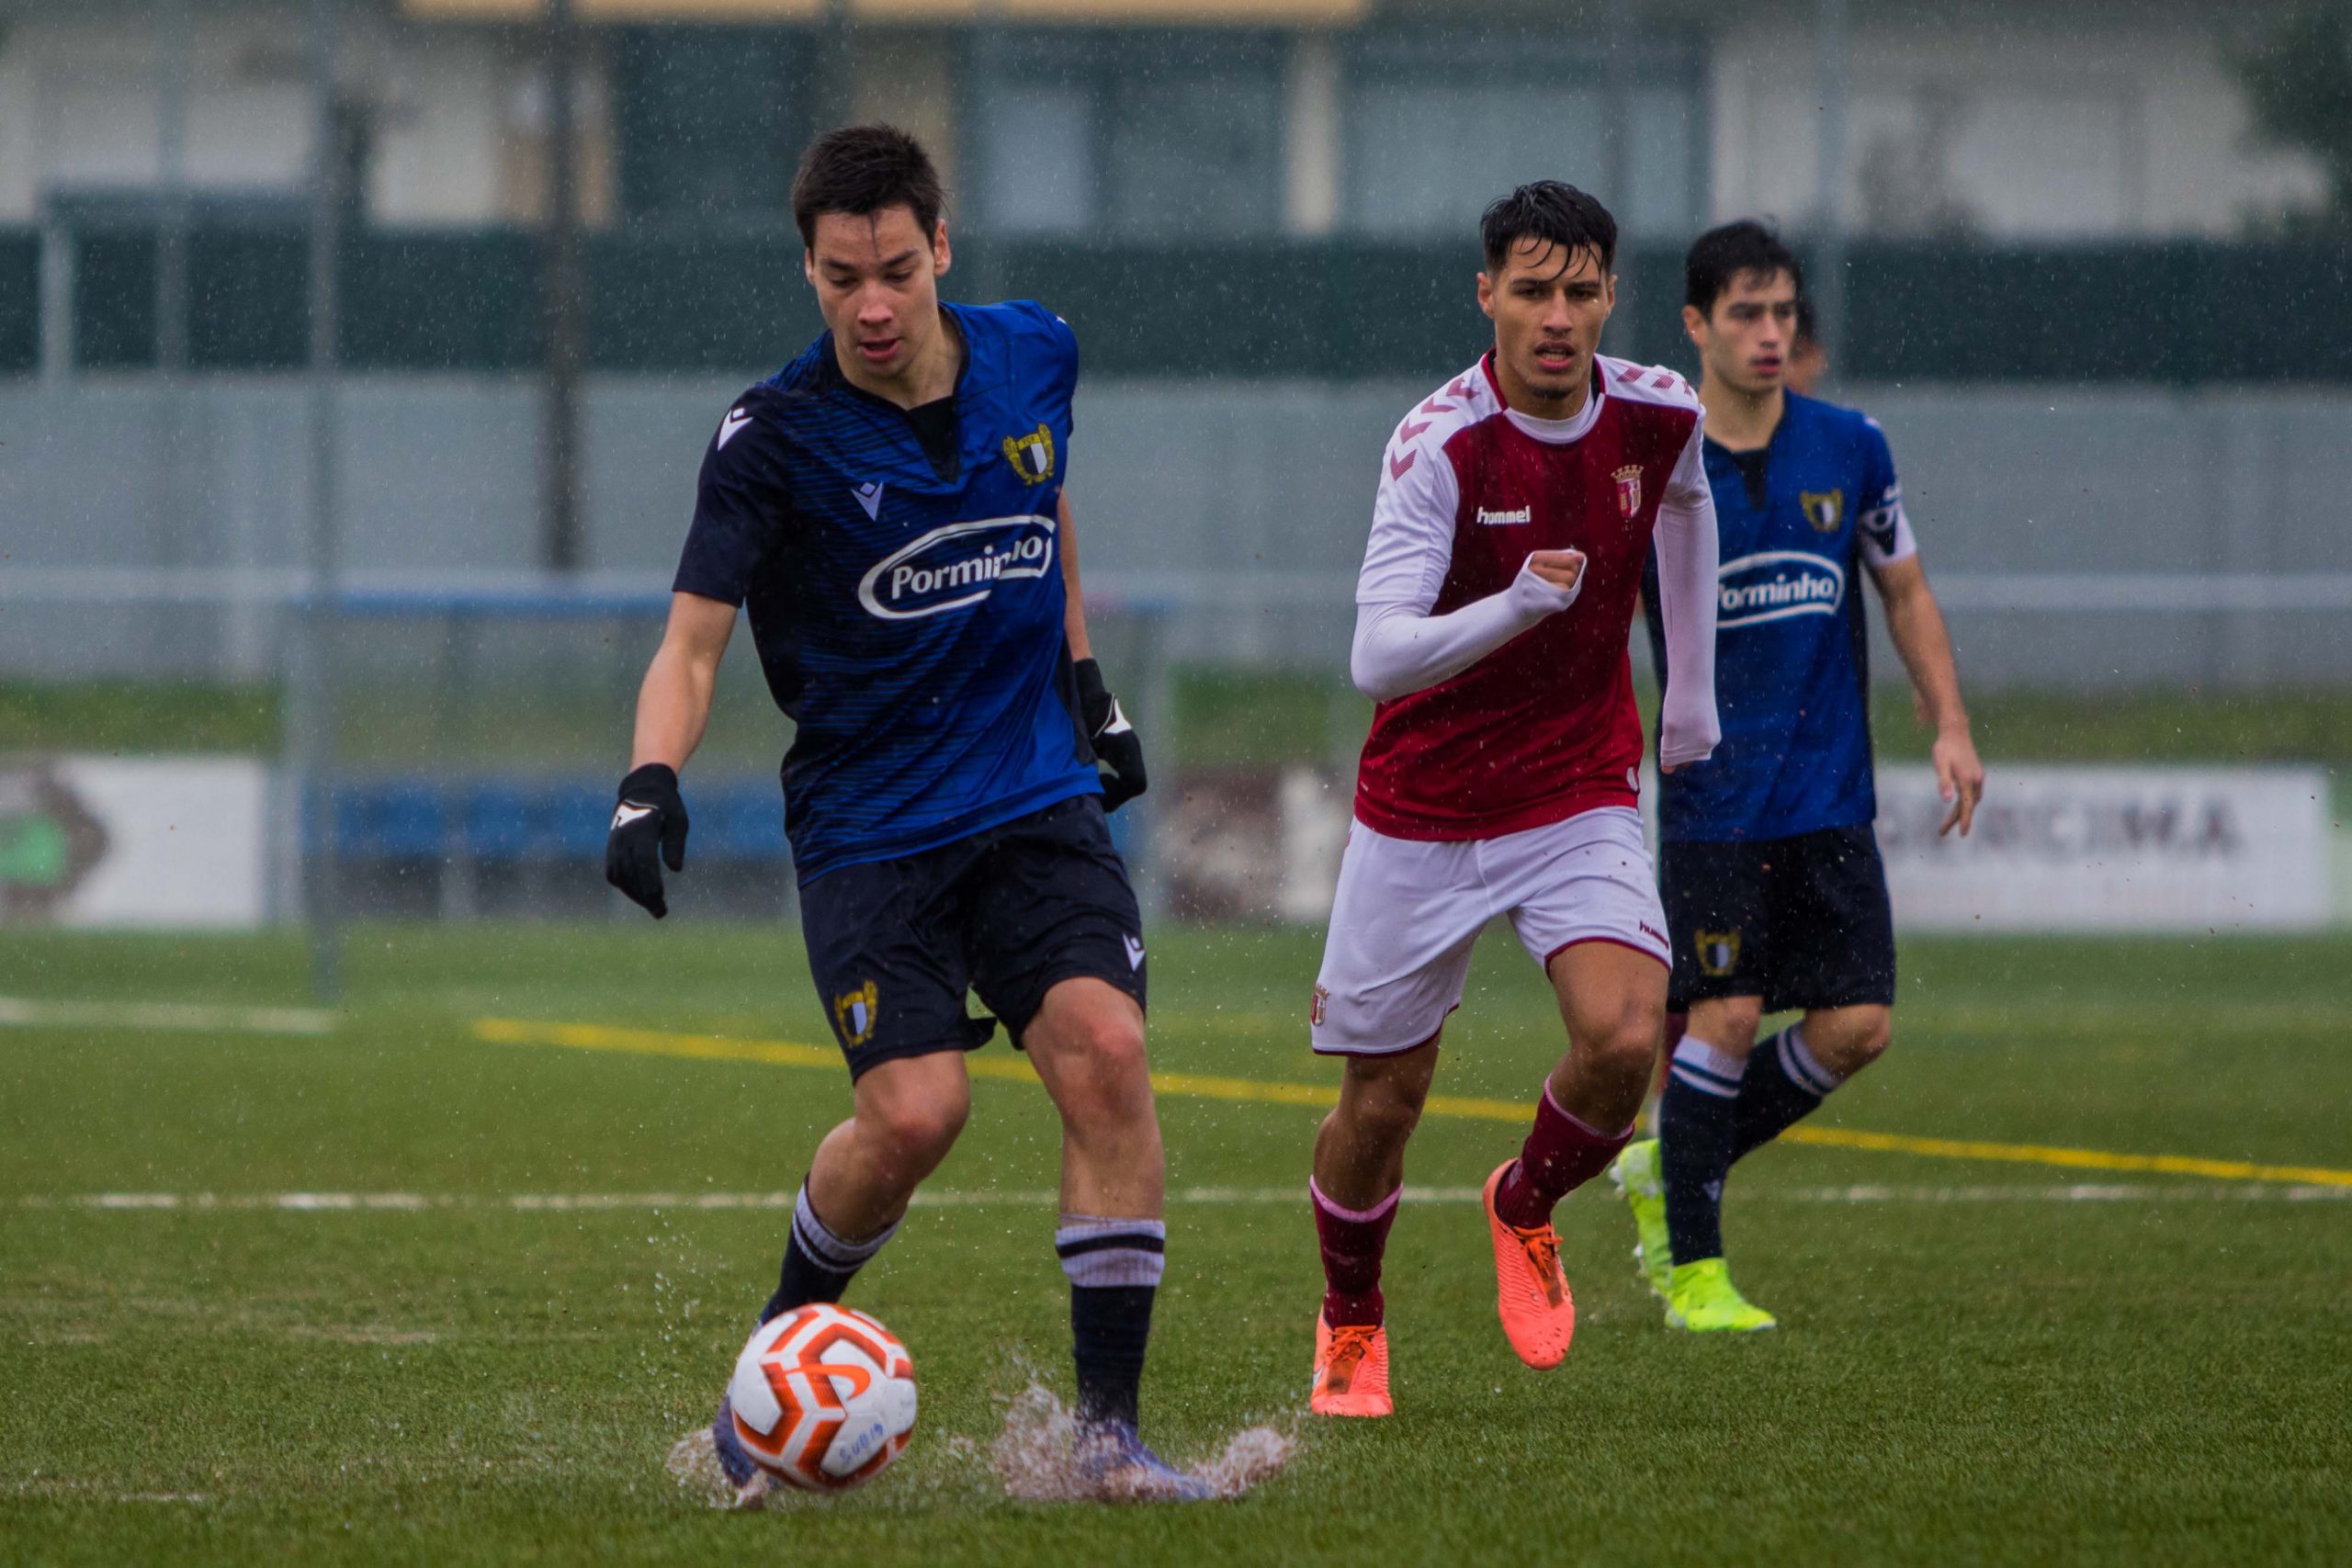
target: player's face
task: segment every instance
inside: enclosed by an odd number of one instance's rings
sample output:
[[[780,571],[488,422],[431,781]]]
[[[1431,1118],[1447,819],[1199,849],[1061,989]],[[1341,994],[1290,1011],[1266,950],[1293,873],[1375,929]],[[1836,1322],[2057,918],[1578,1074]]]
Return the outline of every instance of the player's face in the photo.
[[[1780,389],[1785,383],[1795,338],[1798,293],[1794,278],[1784,270],[1769,274],[1746,272],[1736,275],[1703,317],[1694,307],[1684,307],[1685,327],[1700,353],[1706,376],[1737,392],[1758,397]]]
[[[1570,252],[1549,241],[1530,239],[1515,243],[1498,272],[1479,274],[1479,307],[1495,321],[1498,367],[1508,397],[1533,404],[1524,412],[1550,418],[1544,411],[1557,407],[1562,413],[1580,405],[1602,329],[1614,303],[1614,278],[1606,273],[1597,251],[1588,245]]]
[[[926,236],[910,207],[894,206],[868,215],[824,213],[816,220],[813,243],[805,254],[804,266],[827,323],[846,357],[881,382],[907,376],[940,331],[936,279],[949,268],[950,252],[944,220]]]

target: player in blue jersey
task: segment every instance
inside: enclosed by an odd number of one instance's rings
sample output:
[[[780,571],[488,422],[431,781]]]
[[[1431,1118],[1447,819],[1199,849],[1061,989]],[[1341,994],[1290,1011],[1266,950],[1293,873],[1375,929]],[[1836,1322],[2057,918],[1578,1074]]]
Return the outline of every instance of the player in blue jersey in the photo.
[[[1658,1106],[1657,1137],[1628,1146],[1613,1169],[1638,1223],[1640,1261],[1672,1325],[1698,1331],[1770,1329],[1775,1319],[1740,1295],[1725,1269],[1719,1211],[1730,1165],[1786,1130],[1887,1047],[1896,962],[1885,879],[1872,826],[1876,813],[1868,716],[1867,630],[1858,581],[1866,569],[1883,601],[1888,631],[1936,733],[1932,759],[1949,811],[1942,829],[1967,833],[1984,784],[1944,623],[1919,561],[1884,432],[1866,415],[1789,391],[1784,381],[1799,332],[1802,274],[1795,256],[1763,225],[1738,221],[1702,235],[1687,257],[1684,321],[1702,359],[1706,464],[1720,537],[1715,690],[1724,739],[1711,760],[1662,777],[1659,795],[1660,882],[1674,955],[1670,1008],[1689,1014]],[[1652,570],[1648,619],[1661,685],[1668,680]],[[1757,1048],[1761,1017],[1791,1009],[1804,1016]]]
[[[1061,1219],[1054,1241],[1070,1284],[1083,1473],[1111,1497],[1204,1495],[1202,1483],[1161,1462],[1136,1437],[1138,1387],[1164,1252],[1162,1146],[1145,1059],[1146,964],[1137,906],[1104,815],[1146,786],[1141,748],[1090,656],[1065,483],[1078,361],[1071,328],[1034,302],[977,307],[941,303],[936,284],[951,262],[940,179],[920,144],[894,128],[865,125],[826,134],[805,155],[792,193],[808,276],[830,331],[726,412],[706,454],[666,631],[638,698],[633,758],[612,823],[607,877],[658,918],[667,910],[658,860],[682,870],[687,821],[676,778],[706,727],[716,672],[741,606],[774,698],[797,727],[782,774],[810,969],[854,1080],[854,1113],[821,1141],[801,1190],[768,1319],[812,1302],[833,1302],[896,1231],[915,1189],[948,1154],[970,1107],[965,1057],[1001,1022],[1035,1066],[1064,1125]],[[712,1438],[732,1483],[753,1479],[733,1412],[722,1400]],[[994,1019],[967,1015],[967,988]]]

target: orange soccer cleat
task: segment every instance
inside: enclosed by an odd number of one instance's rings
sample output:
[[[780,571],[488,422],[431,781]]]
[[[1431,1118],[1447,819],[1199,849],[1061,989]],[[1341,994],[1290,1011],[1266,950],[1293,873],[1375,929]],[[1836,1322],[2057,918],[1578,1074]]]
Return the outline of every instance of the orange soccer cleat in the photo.
[[[1343,1325],[1333,1329],[1318,1312],[1310,1409],[1317,1415],[1359,1417],[1384,1417],[1394,1414],[1388,1382],[1388,1353],[1384,1325]]]
[[[1497,1275],[1498,1316],[1513,1350],[1529,1367],[1546,1371],[1558,1365],[1567,1352],[1575,1329],[1574,1302],[1558,1259],[1557,1234],[1548,1222],[1537,1229],[1522,1230],[1503,1221],[1496,1212],[1496,1191],[1512,1162],[1507,1161],[1491,1174],[1484,1187],[1483,1204],[1490,1229]]]

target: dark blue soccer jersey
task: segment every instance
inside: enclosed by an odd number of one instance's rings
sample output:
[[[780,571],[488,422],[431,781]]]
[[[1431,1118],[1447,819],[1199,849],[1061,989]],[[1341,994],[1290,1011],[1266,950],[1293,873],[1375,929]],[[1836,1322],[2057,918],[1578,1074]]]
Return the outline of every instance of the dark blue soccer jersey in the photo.
[[[1759,841],[1872,821],[1876,813],[1868,716],[1867,634],[1860,581],[1863,565],[1883,565],[1915,553],[1888,444],[1877,423],[1858,412],[1790,393],[1770,444],[1761,453],[1733,453],[1708,440],[1703,451],[1720,532],[1715,693],[1724,738],[1710,760],[1660,779],[1660,837],[1675,841]],[[1653,655],[1662,684],[1667,678],[1654,561],[1644,584]]]
[[[1078,359],[1074,334],[1059,317],[1032,302],[944,307],[966,350],[953,403],[953,441],[928,452],[909,412],[850,385],[841,374],[830,333],[729,409],[702,463],[697,503],[673,588],[744,606],[771,694],[797,728],[783,767],[787,831],[803,884],[842,865],[900,857],[951,841],[1101,787],[1091,750],[1079,727],[1066,645],[1057,517],[1067,463]]]

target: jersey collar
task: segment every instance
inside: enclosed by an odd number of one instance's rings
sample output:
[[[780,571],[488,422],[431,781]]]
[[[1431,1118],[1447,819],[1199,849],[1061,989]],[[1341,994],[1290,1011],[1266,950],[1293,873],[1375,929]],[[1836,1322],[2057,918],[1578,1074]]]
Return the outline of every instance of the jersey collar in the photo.
[[[1592,367],[1592,383],[1585,406],[1576,414],[1565,420],[1543,420],[1510,409],[1494,368],[1492,350],[1481,356],[1480,365],[1498,405],[1510,423],[1523,434],[1544,444],[1559,445],[1573,443],[1588,434],[1597,423],[1607,398],[1597,357]]]

